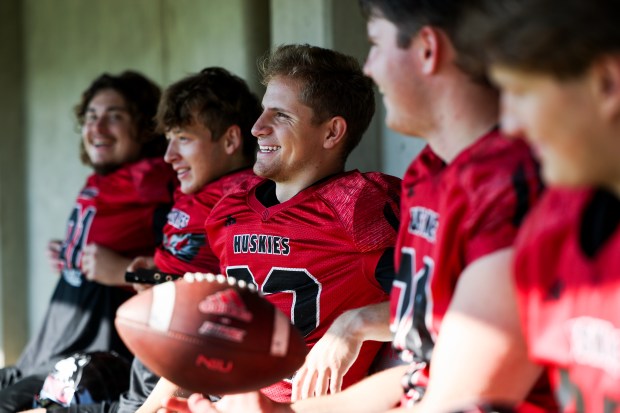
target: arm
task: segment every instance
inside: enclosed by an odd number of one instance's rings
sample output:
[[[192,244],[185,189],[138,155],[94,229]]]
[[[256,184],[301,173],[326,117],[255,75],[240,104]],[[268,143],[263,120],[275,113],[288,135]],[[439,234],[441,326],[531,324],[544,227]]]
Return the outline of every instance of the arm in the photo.
[[[529,360],[525,341],[520,327],[512,275],[513,248],[508,248],[487,255],[470,264],[462,273],[450,306],[443,320],[439,336],[432,355],[429,384],[424,398],[419,406],[422,411],[443,411],[472,402],[483,400],[515,403],[523,400],[541,373],[541,369]]]
[[[82,252],[81,267],[82,271],[88,280],[97,282],[101,284],[113,286],[114,285],[126,285],[124,277],[126,269],[132,260],[125,257],[108,248],[95,244],[89,244],[83,248]]]
[[[347,311],[338,317],[323,336],[314,346],[309,353],[303,366],[299,369],[294,378],[293,383],[292,400],[296,400],[326,394],[328,389],[333,394],[341,391],[342,379],[357,357],[363,342],[369,340],[391,342],[392,335],[389,329],[389,302],[385,302]]]
[[[176,399],[168,399],[164,406],[170,410],[163,409],[159,412],[176,411],[183,413],[191,412],[196,413],[293,413],[348,413],[352,412],[363,413],[383,412],[397,405],[402,395],[400,380],[408,366],[399,366],[371,376],[339,393],[332,395],[312,398],[296,402],[290,405],[272,402],[263,395],[257,392],[236,395],[226,396],[216,403],[212,403],[197,395],[191,397],[188,405],[187,401]]]
[[[144,403],[135,413],[152,413],[157,411],[161,406],[161,401],[164,399],[177,396],[181,396],[183,394],[183,390],[176,385],[164,378],[160,378],[160,379],[153,390]]]

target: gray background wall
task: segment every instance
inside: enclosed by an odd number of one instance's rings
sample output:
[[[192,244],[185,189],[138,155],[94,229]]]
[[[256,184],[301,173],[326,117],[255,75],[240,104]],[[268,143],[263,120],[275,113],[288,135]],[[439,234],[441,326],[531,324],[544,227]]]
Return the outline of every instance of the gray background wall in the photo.
[[[0,5],[0,91],[0,120],[4,126],[0,141],[0,364],[13,362],[30,334],[38,328],[57,278],[50,270],[44,254],[48,239],[63,237],[67,216],[76,194],[89,172],[78,160],[78,134],[72,110],[81,92],[93,78],[105,71],[115,73],[128,68],[139,70],[163,86],[203,67],[216,65],[223,66],[246,79],[257,93],[262,93],[256,70],[256,60],[273,45],[300,42],[333,48],[355,56],[363,63],[367,49],[365,25],[355,0],[1,0]],[[348,167],[364,170],[380,170],[400,176],[420,146],[419,140],[392,135],[383,125],[383,114],[379,111],[360,147],[352,154]]]

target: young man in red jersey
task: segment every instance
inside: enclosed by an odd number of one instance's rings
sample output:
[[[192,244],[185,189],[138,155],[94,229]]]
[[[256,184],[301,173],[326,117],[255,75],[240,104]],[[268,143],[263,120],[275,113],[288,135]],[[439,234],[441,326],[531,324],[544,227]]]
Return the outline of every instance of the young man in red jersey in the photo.
[[[180,80],[167,88],[163,95],[155,118],[159,132],[166,133],[168,144],[164,159],[176,172],[180,185],[175,192],[173,205],[163,229],[163,242],[156,248],[154,256],[138,256],[128,268],[132,271],[139,268],[156,268],[163,272],[182,275],[186,272],[219,272],[219,261],[210,248],[204,232],[204,222],[214,204],[229,190],[247,179],[256,179],[251,169],[256,149],[256,140],[251,134],[251,128],[261,112],[259,100],[249,89],[245,81],[222,68],[210,67]],[[130,388],[117,402],[72,406],[68,409],[54,408],[55,412],[86,412],[99,413],[110,412],[132,413],[138,411],[155,411],[160,403],[161,398],[174,393],[178,388],[164,380],[159,384],[160,379],[135,358],[131,370]]]
[[[516,252],[515,270],[519,308],[531,359],[549,368],[551,380],[563,412],[620,412],[620,98],[620,29],[616,23],[620,13],[620,3],[612,0],[585,1],[575,0],[490,1],[489,17],[479,19],[477,48],[485,53],[491,76],[502,92],[502,128],[510,135],[523,136],[530,141],[542,164],[543,178],[550,187],[527,220],[519,235]]]
[[[54,270],[61,273],[41,327],[25,349],[15,367],[0,370],[0,412],[13,412],[32,407],[33,397],[40,390],[46,375],[52,371],[55,362],[77,352],[114,351],[128,358],[132,357],[116,333],[113,323],[117,307],[133,294],[128,289],[115,287],[123,277],[125,267],[137,255],[152,253],[160,241],[164,218],[172,202],[172,189],[176,183],[173,172],[163,161],[162,157],[165,146],[164,136],[155,133],[152,118],[156,112],[160,94],[159,87],[139,73],[127,71],[117,75],[102,74],[84,92],[75,112],[81,128],[81,149],[83,162],[92,167],[94,171],[79,194],[69,219],[65,241],[50,241],[50,256]]]
[[[164,239],[162,245],[157,248],[154,257],[141,257],[135,260],[130,269],[154,267],[164,272],[181,275],[187,272],[219,272],[219,260],[212,250],[206,238],[204,223],[212,208],[226,193],[245,181],[256,179],[251,169],[256,151],[256,141],[251,132],[252,126],[261,113],[260,101],[249,89],[245,81],[222,68],[210,67],[170,85],[163,95],[156,118],[159,130],[166,133],[168,146],[164,159],[176,172],[181,186],[175,195],[175,201],[164,229]],[[162,398],[176,392],[178,387],[152,374],[136,357],[133,364],[130,390],[121,397],[118,413],[153,412],[159,406]]]
[[[218,203],[206,223],[209,242],[220,259],[222,273],[255,284],[271,302],[286,314],[305,337],[310,348],[321,338],[335,318],[349,309],[387,301],[387,290],[393,279],[393,250],[398,222],[399,179],[378,173],[345,172],[345,160],[359,142],[374,113],[374,95],[371,81],[363,75],[359,63],[350,57],[330,50],[304,45],[288,45],[277,48],[262,64],[263,80],[267,87],[263,102],[264,111],[251,130],[260,145],[253,171],[263,179],[229,194]],[[368,342],[361,350],[347,375],[339,378],[344,388],[364,377],[381,343]],[[262,391],[274,400],[291,401],[291,381],[283,381]]]
[[[411,364],[381,372],[336,395],[306,399],[287,406],[270,403],[255,393],[224,398],[215,405],[195,395],[188,402],[194,412],[262,411],[331,412],[382,412],[399,405],[402,410],[445,411],[480,397],[515,403],[528,397],[522,411],[538,411],[555,408],[552,396],[543,390],[540,399],[530,392],[533,383],[540,375],[540,369],[528,363],[524,340],[511,340],[521,334],[511,287],[513,242],[522,219],[541,191],[536,166],[526,145],[521,140],[507,140],[498,133],[498,95],[488,84],[476,81],[457,64],[456,31],[468,3],[459,0],[407,1],[369,0],[360,2],[368,18],[368,32],[372,45],[364,70],[379,85],[387,110],[387,125],[396,131],[425,139],[429,146],[412,162],[403,182],[401,223],[397,245],[396,264],[399,272],[391,294],[391,320],[395,346]],[[180,410],[189,408],[174,399],[169,408]],[[376,329],[387,329],[388,323],[376,324]]]

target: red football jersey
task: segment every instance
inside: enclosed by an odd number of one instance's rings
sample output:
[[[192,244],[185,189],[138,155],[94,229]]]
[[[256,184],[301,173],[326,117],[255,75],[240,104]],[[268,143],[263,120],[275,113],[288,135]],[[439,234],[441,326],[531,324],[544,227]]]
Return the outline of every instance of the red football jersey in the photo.
[[[155,246],[161,241],[161,226],[157,227],[154,221],[159,213],[166,214],[172,202],[172,193],[177,181],[173,171],[161,158],[149,158],[131,164],[106,175],[93,174],[88,178],[85,186],[81,191],[69,219],[66,236],[61,252],[63,263],[61,270],[63,276],[68,283],[75,286],[80,285],[83,279],[80,267],[82,247],[93,242],[109,248],[127,257],[153,254]]]
[[[620,412],[620,200],[607,192],[590,190],[553,190],[548,191],[530,216],[519,234],[515,264],[520,311],[530,353],[534,360],[550,367],[551,380],[564,412]]]
[[[497,131],[492,131],[461,152],[450,164],[446,164],[427,147],[411,164],[404,178],[401,199],[401,220],[396,250],[396,266],[398,274],[391,292],[391,328],[395,334],[394,345],[405,361],[414,362],[411,372],[404,381],[406,392],[403,403],[408,405],[423,395],[428,379],[429,364],[434,344],[460,275],[467,266],[477,259],[513,244],[520,222],[541,191],[537,166],[525,142],[506,139]]]
[[[222,271],[226,274],[255,284],[273,304],[290,317],[292,322],[303,334],[309,347],[315,344],[335,319],[346,310],[384,301],[389,299],[375,278],[375,270],[384,251],[395,244],[400,179],[377,173],[362,173],[354,171],[341,174],[307,188],[288,201],[266,208],[256,197],[256,189],[267,182],[263,180],[247,189],[231,193],[216,205],[206,223],[208,238],[214,251],[220,258]],[[344,379],[344,387],[364,377],[380,343],[369,343],[362,348],[360,356]],[[272,398],[281,401],[290,400],[291,390],[290,383],[283,382],[264,391]]]
[[[167,222],[164,228],[164,239],[162,245],[156,250],[154,258],[156,267],[163,272],[182,275],[186,272],[205,272],[220,273],[219,258],[212,251],[206,239],[205,222],[214,205],[226,194],[248,179],[258,179],[253,173],[251,169],[245,169],[224,176],[204,186],[201,190],[194,194],[183,194],[179,188],[175,194],[175,202],[167,217]]]

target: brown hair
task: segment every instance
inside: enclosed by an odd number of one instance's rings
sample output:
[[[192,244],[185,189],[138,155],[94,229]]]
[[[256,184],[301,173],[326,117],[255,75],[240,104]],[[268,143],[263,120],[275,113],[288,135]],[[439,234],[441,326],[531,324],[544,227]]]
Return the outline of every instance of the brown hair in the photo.
[[[173,84],[166,89],[158,109],[156,118],[158,131],[165,133],[175,127],[182,127],[197,121],[210,130],[214,141],[219,139],[231,125],[239,126],[243,139],[243,156],[250,161],[255,156],[257,141],[251,134],[251,128],[262,112],[259,100],[255,94],[251,92],[245,81],[239,77],[220,67],[210,67],[204,69],[200,72],[189,76]]]
[[[152,81],[140,73],[128,70],[116,75],[105,73],[96,78],[82,94],[80,102],[75,106],[74,111],[79,125],[83,126],[87,110],[91,100],[100,92],[104,90],[114,90],[123,96],[137,133],[135,138],[141,145],[140,158],[164,156],[166,148],[166,141],[164,136],[155,132],[155,125],[154,118],[161,93],[160,88]],[[80,141],[80,156],[83,163],[87,165],[92,165],[84,147],[83,141]]]
[[[363,74],[359,62],[354,58],[335,51],[305,44],[303,45],[282,45],[258,62],[263,84],[267,85],[272,78],[280,76],[292,79],[301,83],[300,101],[314,111],[313,122],[321,123],[335,116],[342,116],[347,124],[347,134],[343,154],[344,160],[359,143],[371,120],[375,110],[374,92],[371,80]]]
[[[484,64],[498,64],[526,71],[550,74],[562,80],[578,76],[590,67],[591,63],[603,54],[620,52],[620,32],[616,18],[620,16],[620,3],[616,0],[490,0],[469,15],[470,27],[477,29],[467,36],[470,47],[471,61],[476,59]]]

